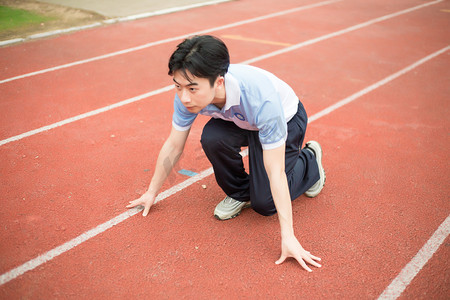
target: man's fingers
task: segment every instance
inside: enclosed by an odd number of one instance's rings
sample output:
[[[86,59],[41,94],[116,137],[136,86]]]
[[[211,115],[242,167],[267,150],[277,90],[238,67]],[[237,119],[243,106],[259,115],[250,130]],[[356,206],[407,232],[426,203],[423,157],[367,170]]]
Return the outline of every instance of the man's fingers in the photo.
[[[129,208],[132,208],[139,205],[140,204],[135,202],[135,201],[131,201],[129,202],[130,204],[125,207]]]
[[[287,257],[283,255],[281,255],[281,257],[274,263],[278,265],[284,262]]]
[[[316,267],[319,267],[320,269],[321,265],[315,261],[310,257],[307,257],[303,259],[310,264]]]
[[[309,254],[309,255],[303,258],[302,259],[301,255],[293,256],[303,268],[309,272],[313,272],[312,271],[308,266],[306,263],[306,262],[316,267],[320,268],[321,266],[320,264],[315,261],[314,261],[312,257],[316,258],[316,259],[320,260],[320,258],[316,257],[313,256]],[[275,263],[278,265],[282,263],[286,260],[287,256],[283,255],[281,255],[281,256]]]
[[[302,259],[303,260],[308,263],[316,267],[321,267],[321,265],[314,260],[320,261],[321,260],[320,258],[313,255],[308,251],[304,250],[305,253],[303,254],[299,254],[299,255]]]
[[[307,265],[304,260],[300,257],[295,256],[294,258],[296,259],[303,268],[309,272],[313,272],[312,271]]]
[[[136,200],[134,200],[129,202],[130,204],[125,207],[130,208],[131,208],[141,205],[145,204],[144,203],[138,199]]]
[[[144,209],[143,214],[144,217],[147,216],[147,215],[149,212],[151,205],[149,204],[147,204]]]
[[[313,259],[317,261],[321,261],[321,258],[317,257],[313,255],[309,254],[309,256]]]

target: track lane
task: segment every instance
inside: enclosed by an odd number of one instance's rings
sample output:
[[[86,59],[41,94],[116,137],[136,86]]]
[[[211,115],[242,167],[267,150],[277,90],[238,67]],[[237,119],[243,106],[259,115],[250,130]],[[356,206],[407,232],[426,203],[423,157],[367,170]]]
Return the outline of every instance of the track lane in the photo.
[[[256,0],[248,0],[246,1],[227,2],[214,6],[208,6],[195,9],[128,22],[124,22],[90,30],[86,30],[48,40],[41,40],[10,47],[0,48],[0,64],[3,68],[1,80],[45,69],[109,54],[119,51],[127,50],[131,48],[139,48],[150,43],[164,43],[168,40],[180,40],[184,36],[224,26],[239,26],[232,24],[251,21],[251,19],[273,14],[275,12],[285,12],[289,14],[292,9],[317,5],[321,3],[326,5],[342,0],[320,1],[298,1],[294,0],[278,1],[272,1],[266,5],[262,5]],[[218,14],[218,10],[228,12]],[[180,26],[180,18],[184,20]],[[97,41],[94,45],[92,41]]]
[[[6,155],[10,154],[10,165],[4,168],[4,174],[10,174],[4,184],[5,195],[9,199],[5,207],[5,223],[12,222],[9,236],[13,237],[23,231],[31,235],[46,232],[40,226],[50,226],[52,234],[50,240],[52,245],[58,245],[70,236],[66,225],[66,234],[59,238],[58,219],[48,222],[43,221],[52,219],[53,211],[39,210],[39,215],[50,216],[30,221],[24,220],[20,215],[33,214],[36,209],[34,202],[44,207],[54,207],[53,199],[47,197],[55,197],[66,203],[71,203],[75,199],[92,199],[103,198],[96,206],[99,215],[105,204],[115,197],[119,201],[132,195],[123,196],[120,188],[127,189],[126,184],[114,187],[114,182],[126,182],[125,177],[132,177],[138,166],[129,170],[129,175],[123,176],[119,174],[97,187],[97,181],[104,177],[110,166],[126,157],[129,150],[138,151],[137,157],[150,160],[138,147],[148,147],[155,156],[169,129],[173,93],[169,93],[112,112],[107,115],[81,121],[80,125],[73,124],[61,131],[45,133],[43,137],[50,138],[45,145],[40,145],[40,138],[36,135],[31,143],[27,141],[17,149],[14,144],[4,149]],[[368,43],[370,37],[382,35],[377,31],[371,31],[369,27],[364,33],[350,33],[345,36],[344,43],[341,39],[331,40],[291,54],[302,67],[300,73],[296,72],[297,68],[288,62],[293,60],[288,56],[275,57],[269,60],[261,62],[262,66],[272,70],[293,85],[296,90],[305,93],[302,97],[310,115],[333,103],[333,99],[345,97],[373,82],[399,69],[416,58],[416,53],[411,57],[402,54],[406,47],[413,48],[415,42],[401,39],[385,34],[383,40],[389,43],[390,53],[384,48],[379,49],[378,41]],[[35,245],[26,250],[25,256],[43,252],[49,248],[49,243],[42,235]],[[154,144],[152,140],[137,142],[147,136],[159,136],[160,127],[152,128],[150,132],[146,126],[150,120],[155,124],[166,125],[165,132],[159,139],[159,144]],[[83,227],[71,225],[74,236],[100,223],[105,219],[93,218]],[[85,201],[73,204],[78,212],[73,216],[74,220],[85,213]],[[326,64],[313,62],[318,57],[315,53],[324,53],[332,63]],[[245,43],[233,41],[230,47],[239,56],[238,43]],[[348,53],[349,45],[358,53],[370,53],[369,57],[361,54],[357,55]],[[430,38],[426,44],[429,48],[441,44]],[[83,189],[73,196],[73,191],[78,189],[74,184],[83,182]],[[140,131],[134,132],[131,137],[126,134],[127,130],[135,129],[137,124]],[[33,178],[25,183],[21,180],[29,174],[33,174]],[[18,176],[13,175],[17,169],[28,170]],[[365,78],[351,84],[349,78]],[[92,187],[98,188],[98,192],[92,195],[89,191]],[[386,70],[387,63],[379,64],[379,60],[389,62],[390,70]],[[156,117],[151,110],[156,108],[160,110]],[[101,194],[106,189],[111,195],[106,197]],[[424,23],[419,15],[417,27]],[[114,152],[106,153],[110,146],[114,146]],[[348,76],[342,76],[343,66],[350,66],[343,72]],[[90,128],[96,128],[96,131],[86,135]],[[17,200],[23,199],[20,206],[17,210]],[[333,85],[324,86],[323,82],[333,82]],[[127,163],[119,166],[127,170]],[[66,219],[71,211],[66,208]],[[383,27],[381,32],[386,33],[387,29]],[[130,150],[130,141],[135,143]],[[153,165],[144,169],[153,170]],[[30,153],[25,148],[34,149]],[[16,257],[15,264],[21,261]],[[297,84],[306,82],[304,86]],[[240,50],[248,55],[247,51]]]
[[[168,107],[170,112],[170,110],[171,104],[169,100],[168,103],[167,102],[166,107]],[[32,156],[34,155],[32,154],[28,154],[28,158],[34,157],[39,155]],[[12,199],[21,199],[20,195],[16,197]],[[38,187],[31,187],[30,191],[31,190],[34,190]],[[62,155],[61,157],[68,157],[68,154],[64,154],[66,155]],[[86,158],[82,159],[79,160],[83,161],[86,161]],[[57,141],[61,140],[61,138],[57,138]],[[97,167],[93,167],[93,169],[97,169]],[[21,197],[26,199],[29,197]],[[43,158],[41,154],[41,156],[41,161]],[[327,48],[327,45],[325,45],[325,48]],[[125,124],[121,124],[122,127]],[[40,176],[43,177],[45,177],[45,175]],[[159,106],[159,104],[155,104],[158,106]],[[326,73],[328,72],[324,72],[322,73]],[[67,168],[65,169],[69,169],[71,168]],[[332,48],[335,49],[335,47]],[[342,48],[345,49],[345,48],[346,47]],[[52,186],[52,184],[49,185]],[[53,184],[54,186],[56,185],[54,184]],[[282,66],[285,67],[287,66]],[[95,125],[94,127],[96,127]],[[50,145],[52,145],[51,143]],[[52,147],[54,147],[53,145]],[[74,145],[73,147],[75,147]],[[26,153],[25,155],[27,155]],[[95,139],[94,140],[95,142]],[[39,198],[39,195],[38,196]]]
[[[3,289],[4,295],[27,294],[43,297],[53,297],[59,294],[88,298],[106,295],[119,297],[125,295],[156,297],[164,294],[170,297],[202,295],[206,297],[246,296],[311,297],[323,299],[332,297],[375,298],[388,285],[389,281],[411,258],[439,225],[450,209],[446,200],[446,192],[435,188],[430,190],[428,183],[439,182],[446,169],[435,156],[445,157],[446,141],[437,139],[437,152],[424,152],[421,145],[440,136],[447,130],[444,113],[436,114],[436,108],[445,101],[446,84],[432,81],[428,74],[448,74],[447,58],[441,56],[355,102],[310,125],[308,136],[323,140],[329,177],[326,188],[317,199],[300,198],[293,202],[296,229],[304,245],[323,258],[324,267],[306,276],[292,260],[281,266],[274,266],[278,253],[278,232],[276,216],[265,218],[248,209],[240,217],[228,222],[217,222],[210,214],[220,196],[211,177],[155,206],[150,218],[133,218],[11,282]],[[414,163],[418,159],[428,159],[436,172],[431,174]],[[418,84],[432,84],[433,88],[417,89]],[[434,199],[433,203],[422,201],[425,194]],[[205,184],[210,188],[203,190],[199,184]],[[45,283],[54,281],[54,285],[49,286]],[[436,99],[431,105],[428,98]],[[408,174],[407,181],[401,174]],[[426,225],[418,228],[414,224]],[[414,127],[409,122],[415,120]]]
[[[294,51],[290,54],[282,54],[251,64],[267,69],[276,70],[277,74],[295,87],[301,98],[308,103],[308,111],[315,112],[324,109],[335,102],[336,98],[344,98],[356,91],[364,88],[401,69],[412,62],[449,45],[450,41],[450,33],[444,29],[450,24],[450,20],[439,10],[446,6],[439,4],[434,7],[429,7],[395,18],[315,44],[306,46]],[[318,77],[324,84],[317,84]],[[431,18],[434,22],[428,22]],[[428,35],[429,31],[434,33]]]
[[[75,115],[117,102],[117,99],[125,99],[155,90],[167,85],[167,78],[160,76],[167,72],[167,59],[148,59],[156,57],[166,57],[168,53],[172,52],[179,40],[150,48],[143,51],[138,51],[125,55],[114,57],[113,62],[109,60],[103,60],[88,64],[69,68],[52,73],[44,74],[22,81],[3,83],[0,88],[5,96],[2,102],[2,135],[3,139],[49,124],[60,121]],[[249,55],[260,55],[278,48],[271,46],[258,49]],[[65,80],[65,78],[76,78],[76,80]],[[45,105],[45,103],[52,103],[52,105]],[[100,89],[103,93],[97,93]]]
[[[12,148],[6,146],[0,149],[1,156],[7,158],[1,169],[2,178],[1,187],[4,203],[0,216],[2,227],[1,239],[4,246],[0,248],[2,273],[13,267],[23,263],[23,257],[33,257],[57,246],[108,220],[122,212],[127,202],[139,196],[149,184],[159,150],[170,129],[172,103],[169,94],[163,95],[159,102],[145,106],[138,104],[119,109],[111,114],[100,116],[91,121],[68,125],[65,130],[51,136],[47,143],[42,144],[42,136],[31,137],[26,144],[19,144]],[[200,118],[193,130],[179,168],[199,172],[210,166],[205,158],[198,154],[201,125],[204,119]],[[162,188],[166,189],[188,177],[179,174],[173,174]],[[131,157],[138,158],[129,161]]]
[[[445,299],[450,293],[449,280],[450,282],[450,269],[448,266],[448,260],[450,256],[450,251],[449,247],[450,239],[448,236],[447,239],[416,277],[401,295],[398,299],[403,300],[414,298],[417,299]]]
[[[40,114],[42,104],[50,100],[65,103],[70,102],[73,106],[73,112],[81,113],[101,105],[109,104],[124,92],[128,95],[136,96],[140,93],[149,91],[149,83],[158,82],[151,75],[161,73],[156,71],[166,69],[165,60],[151,63],[146,57],[154,57],[155,53],[164,53],[172,51],[175,44],[171,47],[166,46],[163,50],[154,49],[149,53],[133,53],[133,57],[126,60],[118,56],[119,61],[112,68],[105,62],[100,62],[84,67],[74,67],[53,78],[52,74],[48,74],[50,84],[41,83],[41,78],[37,79],[37,83],[33,84],[27,83],[26,88],[19,83],[12,83],[4,88],[4,93],[15,98],[14,105],[9,102],[3,104],[4,110],[3,116],[5,130],[3,138],[49,124],[57,122],[70,116],[70,112],[66,113],[60,106],[56,106],[54,111],[49,111],[49,107],[43,107]],[[254,46],[241,43],[241,53],[253,53],[252,57],[244,56],[244,60],[262,54],[265,50],[269,52],[273,48],[257,47],[256,51]],[[109,81],[113,89],[108,89],[96,79],[101,76]],[[25,112],[30,111],[37,115],[33,117],[27,115],[23,118],[16,118],[18,114]],[[60,81],[65,76],[83,79],[83,81]],[[301,28],[315,27],[314,25],[301,23],[297,26]],[[123,74],[123,63],[128,65],[130,72]],[[104,90],[106,97],[98,97],[98,90]],[[134,74],[143,74],[142,80],[135,80]],[[328,12],[333,11],[327,5],[319,8]],[[292,28],[292,23],[289,21],[283,24],[288,28]],[[75,99],[66,98],[67,92],[71,93]],[[27,124],[28,120],[33,120],[37,123]],[[101,70],[108,70],[107,74],[103,74]],[[330,14],[324,18],[331,18]],[[141,62],[148,62],[147,66]],[[244,44],[249,48],[243,48]],[[238,57],[236,61],[242,61]],[[147,71],[152,69],[154,73]],[[91,101],[94,97],[95,102]],[[48,76],[44,74],[39,76]],[[34,96],[41,95],[41,97]]]

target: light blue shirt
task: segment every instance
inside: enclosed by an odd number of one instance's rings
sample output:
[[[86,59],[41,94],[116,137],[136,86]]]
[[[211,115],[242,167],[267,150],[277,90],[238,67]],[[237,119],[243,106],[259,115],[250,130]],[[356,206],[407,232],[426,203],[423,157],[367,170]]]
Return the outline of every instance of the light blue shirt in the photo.
[[[233,122],[239,127],[246,130],[259,131],[259,136],[263,149],[267,150],[276,148],[280,146],[286,141],[287,135],[287,123],[297,112],[299,100],[292,88],[274,75],[264,70],[252,66],[244,65],[235,65],[231,64],[225,76],[226,103],[222,109],[217,108],[214,104],[210,104],[199,112],[200,114]],[[178,96],[175,94],[173,119],[172,123],[175,128],[180,131],[189,130],[197,115],[188,111],[181,102]]]

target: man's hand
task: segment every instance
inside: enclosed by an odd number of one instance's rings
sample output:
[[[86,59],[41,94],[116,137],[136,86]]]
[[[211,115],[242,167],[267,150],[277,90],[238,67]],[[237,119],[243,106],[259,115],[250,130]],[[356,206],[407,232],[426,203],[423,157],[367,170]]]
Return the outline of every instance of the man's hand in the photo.
[[[307,266],[306,262],[312,265],[318,267],[322,266],[316,262],[321,260],[320,258],[313,255],[302,247],[295,236],[291,237],[282,239],[282,252],[281,257],[274,263],[279,264],[284,262],[286,258],[291,257],[295,258],[300,264],[303,268],[309,272],[313,271]]]
[[[156,198],[156,195],[146,192],[139,198],[135,200],[128,202],[131,203],[125,207],[130,208],[132,208],[140,205],[144,206],[143,216],[146,217],[151,207],[154,203]]]

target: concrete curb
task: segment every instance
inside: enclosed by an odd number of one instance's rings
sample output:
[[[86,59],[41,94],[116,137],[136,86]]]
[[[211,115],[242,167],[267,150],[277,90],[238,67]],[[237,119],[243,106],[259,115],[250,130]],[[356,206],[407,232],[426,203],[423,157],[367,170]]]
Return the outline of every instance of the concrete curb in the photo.
[[[219,4],[224,2],[228,2],[233,0],[213,0],[199,3],[176,7],[165,9],[123,17],[114,18],[105,20],[101,22],[96,22],[91,24],[50,31],[41,33],[34,34],[23,38],[18,38],[2,41],[0,41],[0,47],[19,43],[40,38],[44,38],[67,33],[98,27],[104,25],[108,25],[116,23],[136,20],[154,16],[162,15],[187,10],[204,6]]]

